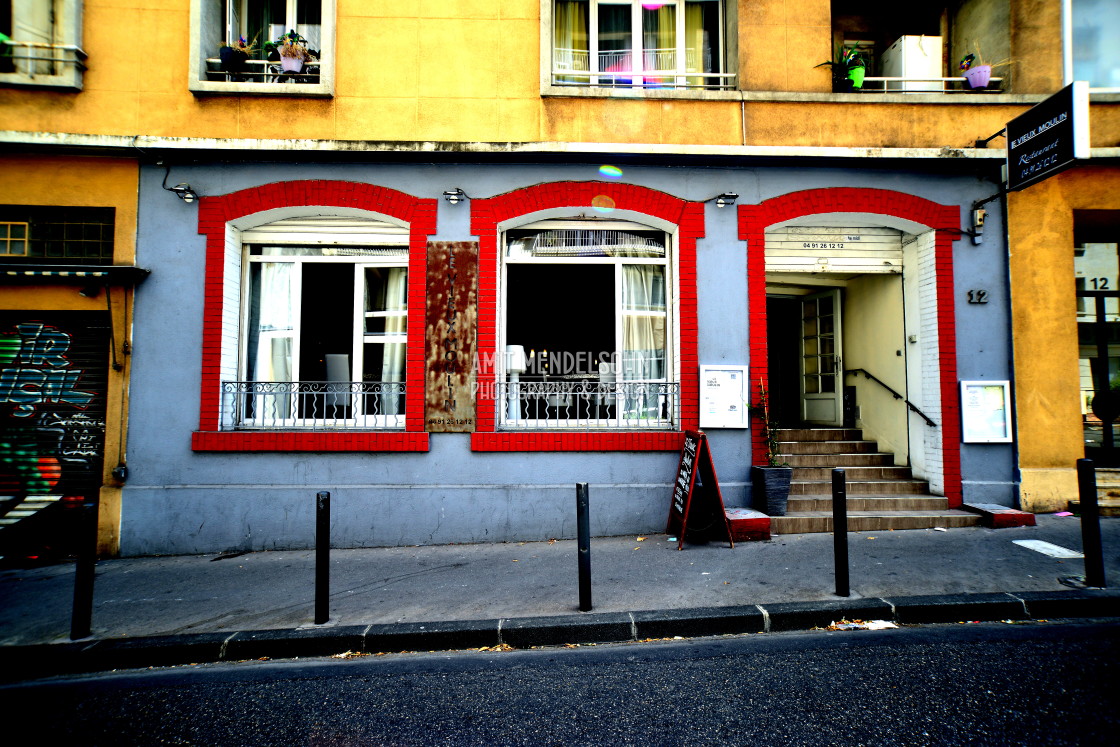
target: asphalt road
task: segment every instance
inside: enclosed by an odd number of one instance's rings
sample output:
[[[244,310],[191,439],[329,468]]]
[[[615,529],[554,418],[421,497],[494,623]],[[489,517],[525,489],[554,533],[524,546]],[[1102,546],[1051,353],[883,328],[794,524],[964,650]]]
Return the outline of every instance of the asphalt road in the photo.
[[[702,744],[833,745],[1113,745],[1120,730],[1120,621],[1071,623],[961,624],[878,631],[809,632],[499,652],[481,651],[206,665],[48,680],[0,688],[3,716],[11,734],[20,723],[31,727],[35,745],[65,741],[85,745],[203,744],[208,745],[673,745]]]

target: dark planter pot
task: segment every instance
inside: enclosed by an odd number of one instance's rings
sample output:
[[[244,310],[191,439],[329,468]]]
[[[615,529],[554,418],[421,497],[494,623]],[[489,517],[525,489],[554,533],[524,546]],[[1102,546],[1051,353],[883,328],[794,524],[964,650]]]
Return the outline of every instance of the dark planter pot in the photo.
[[[219,51],[219,56],[222,70],[228,73],[237,74],[244,72],[245,70],[248,57],[245,53],[237,49],[230,47],[222,47]]]
[[[786,513],[792,475],[792,467],[751,466],[752,502],[754,507],[770,516],[785,516]]]

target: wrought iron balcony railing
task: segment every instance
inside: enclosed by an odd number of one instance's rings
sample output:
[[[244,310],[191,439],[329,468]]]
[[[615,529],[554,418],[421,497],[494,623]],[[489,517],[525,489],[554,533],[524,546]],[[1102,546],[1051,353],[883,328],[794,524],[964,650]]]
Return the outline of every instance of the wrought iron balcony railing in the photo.
[[[232,73],[222,69],[221,59],[209,57],[206,61],[206,80],[211,81],[261,83],[293,83],[316,84],[320,82],[320,60],[306,62],[300,72],[285,71],[280,62],[253,59],[245,61],[242,69]]]
[[[629,86],[655,88],[683,88],[726,89],[734,87],[735,74],[711,71],[711,50],[686,49],[684,66],[678,65],[679,56],[676,48],[646,49],[642,52],[640,70],[635,69],[633,50],[628,49],[597,52],[597,67],[592,71],[590,64],[592,56],[586,49],[554,48],[552,79],[554,85],[605,86]]]
[[[55,86],[80,89],[82,76],[87,67],[85,63],[87,55],[78,45],[31,42],[9,39],[0,43],[0,83],[24,84],[38,86]]]
[[[319,430],[355,429],[399,430],[405,427],[405,386],[403,382],[328,382],[324,381],[278,382],[227,381],[222,383],[222,394],[220,427],[224,430],[257,429],[286,429]]]
[[[680,403],[680,386],[678,382],[638,381],[601,382],[593,380],[496,382],[494,396],[502,428],[519,430],[554,429],[621,429],[625,430],[638,429],[672,430],[678,428]]]

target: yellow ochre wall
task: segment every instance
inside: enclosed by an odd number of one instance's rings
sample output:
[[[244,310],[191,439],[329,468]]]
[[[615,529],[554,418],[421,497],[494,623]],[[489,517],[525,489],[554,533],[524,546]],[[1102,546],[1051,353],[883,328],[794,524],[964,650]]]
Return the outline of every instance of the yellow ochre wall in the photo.
[[[83,93],[0,88],[0,130],[206,138],[297,138],[370,141],[531,142],[535,141],[786,146],[965,147],[1003,127],[1025,105],[979,104],[970,96],[953,96],[938,104],[875,103],[873,96],[848,104],[820,99],[831,90],[829,69],[814,67],[831,56],[830,0],[738,0],[739,87],[748,92],[781,92],[761,100],[707,99],[692,91],[659,98],[621,98],[618,91],[606,96],[540,96],[540,0],[420,0],[336,0],[337,63],[334,96],[328,99],[191,93],[188,89],[189,0],[84,0],[84,46],[89,55]],[[1015,93],[1052,93],[1061,83],[1061,38],[1055,29],[1061,0],[1012,0],[1012,53],[1017,65]],[[1105,125],[1116,141],[1120,122]]]
[[[85,206],[92,207],[115,207],[114,265],[132,265],[135,257],[138,174],[137,163],[129,158],[0,157],[0,204]],[[115,554],[119,547],[120,505],[120,486],[111,475],[111,469],[116,466],[127,424],[127,387],[130,359],[122,350],[125,341],[130,341],[133,291],[114,286],[111,290],[113,333],[117,347],[117,359],[124,367],[121,372],[109,367],[103,481],[99,504],[98,552],[103,555]],[[0,310],[85,310],[104,313],[107,307],[105,291],[90,299],[79,295],[79,285],[2,285],[0,289]]]
[[[1017,430],[1023,509],[1038,512],[1063,510],[1069,500],[1077,498],[1076,460],[1085,456],[1079,396],[1078,341],[1074,271],[1073,209],[1120,209],[1120,169],[1083,165],[1007,197],[1009,224]]]

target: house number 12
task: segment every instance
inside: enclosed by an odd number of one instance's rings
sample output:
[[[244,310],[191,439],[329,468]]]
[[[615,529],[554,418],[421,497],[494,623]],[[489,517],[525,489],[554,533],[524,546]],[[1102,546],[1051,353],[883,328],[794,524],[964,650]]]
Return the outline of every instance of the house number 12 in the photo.
[[[984,304],[988,303],[988,291],[983,289],[975,289],[973,290],[968,290],[967,293],[968,303],[973,304]]]

